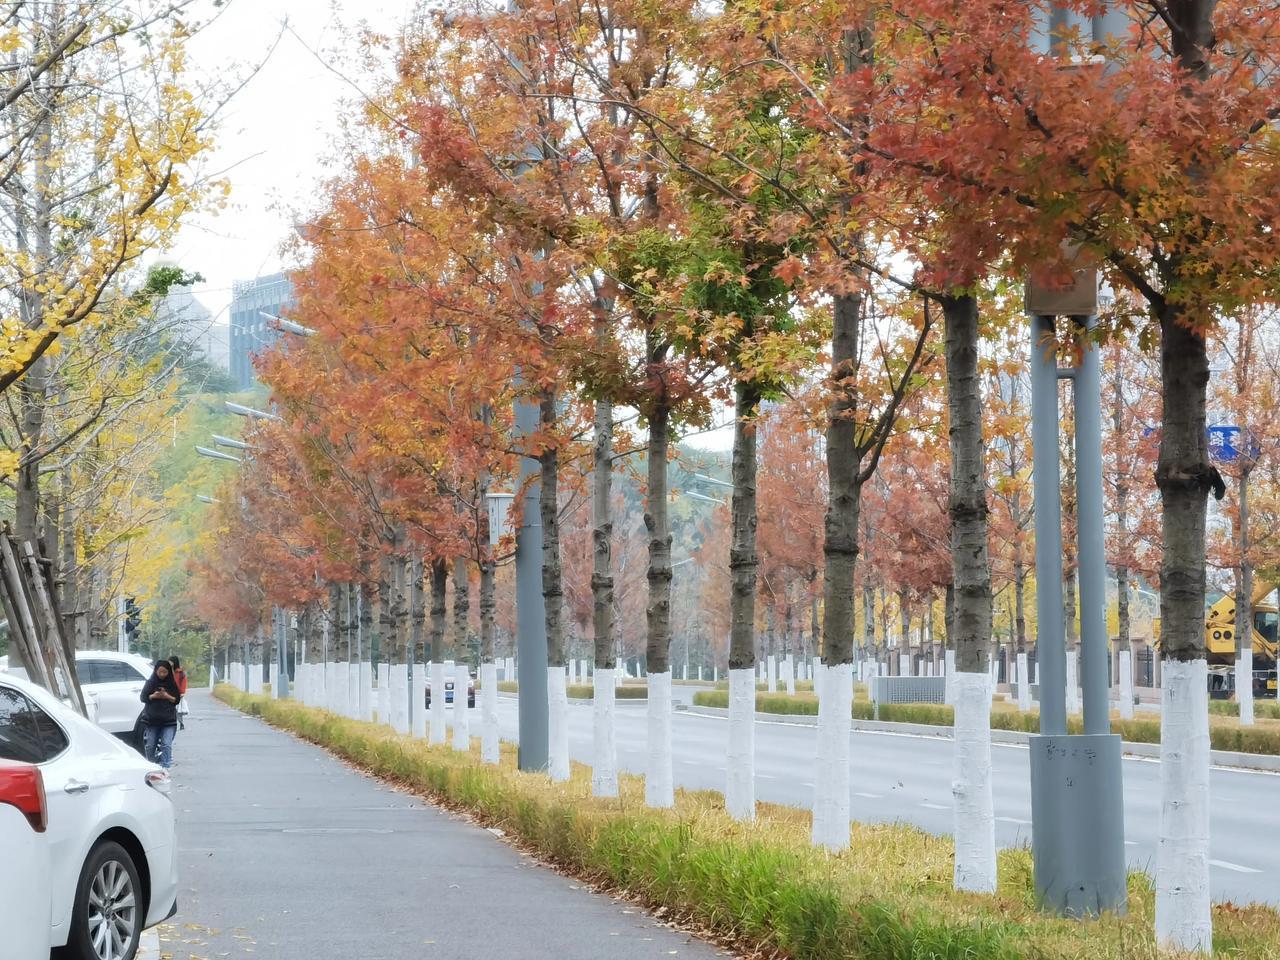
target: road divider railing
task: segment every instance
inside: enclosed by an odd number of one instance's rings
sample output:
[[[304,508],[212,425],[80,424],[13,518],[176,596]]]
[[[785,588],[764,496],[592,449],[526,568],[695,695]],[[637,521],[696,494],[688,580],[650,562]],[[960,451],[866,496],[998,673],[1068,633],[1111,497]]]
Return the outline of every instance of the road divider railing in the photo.
[[[678,791],[672,810],[646,809],[641,778],[623,775],[617,799],[591,797],[589,768],[574,763],[571,779],[563,784],[516,769],[515,748],[504,743],[500,765],[481,764],[477,739],[468,754],[293,702],[250,695],[221,684],[215,694],[230,705],[317,744],[373,774],[472,817],[524,849],[603,890],[621,893],[647,905],[665,919],[730,946],[735,954],[807,960],[1082,960],[1158,960],[1153,933],[1154,892],[1145,874],[1130,874],[1129,914],[1079,922],[1048,915],[1036,909],[1030,854],[1023,848],[999,852],[999,887],[994,895],[960,894],[951,889],[953,842],[906,826],[851,824],[851,848],[834,856],[811,846],[809,811],[760,803],[753,823],[728,818],[719,793]],[[1280,914],[1266,906],[1215,906],[1215,957],[1280,960]]]

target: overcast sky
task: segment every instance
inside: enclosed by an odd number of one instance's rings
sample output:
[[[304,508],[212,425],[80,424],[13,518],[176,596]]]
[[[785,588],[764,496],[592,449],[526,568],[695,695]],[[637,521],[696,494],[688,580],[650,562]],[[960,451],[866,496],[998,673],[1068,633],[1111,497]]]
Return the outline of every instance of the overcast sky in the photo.
[[[198,72],[222,79],[247,73],[250,65],[263,59],[286,19],[294,34],[286,31],[263,68],[226,108],[219,127],[216,151],[209,164],[211,170],[225,170],[232,192],[223,212],[191,221],[165,256],[204,275],[206,283],[196,288],[197,297],[225,323],[232,283],[281,269],[281,247],[292,231],[292,211],[308,209],[318,182],[335,172],[328,163],[343,113],[359,94],[342,76],[354,77],[368,90],[371,77],[358,78],[342,55],[353,53],[358,26],[365,21],[376,29],[390,31],[417,6],[416,0],[265,0],[232,0],[227,10],[193,41],[191,53]],[[319,51],[343,76],[326,67],[311,51]],[[208,0],[200,5],[203,14],[213,7]]]

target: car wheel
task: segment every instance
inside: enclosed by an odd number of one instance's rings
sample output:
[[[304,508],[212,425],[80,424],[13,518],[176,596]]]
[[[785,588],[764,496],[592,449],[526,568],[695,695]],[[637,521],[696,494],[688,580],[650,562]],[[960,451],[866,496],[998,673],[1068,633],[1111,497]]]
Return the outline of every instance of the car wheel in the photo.
[[[109,841],[95,845],[86,861],[78,883],[65,955],[78,960],[134,960],[146,914],[138,871],[129,853],[117,843]]]

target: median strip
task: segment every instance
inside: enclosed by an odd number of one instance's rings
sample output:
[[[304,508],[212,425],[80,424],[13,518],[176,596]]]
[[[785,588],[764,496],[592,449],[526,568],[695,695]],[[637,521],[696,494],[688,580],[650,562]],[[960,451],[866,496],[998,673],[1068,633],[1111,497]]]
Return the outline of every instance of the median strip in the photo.
[[[810,814],[803,810],[761,803],[755,823],[737,823],[725,815],[720,795],[678,790],[673,811],[646,809],[640,778],[622,776],[620,799],[592,798],[588,768],[575,764],[570,781],[552,785],[545,776],[516,771],[514,748],[504,744],[500,765],[481,765],[477,745],[467,754],[292,702],[249,695],[221,685],[215,694],[227,703],[330,750],[370,772],[468,814],[557,866],[601,887],[634,896],[673,920],[732,945],[736,952],[810,960],[1085,960],[1154,960],[1153,894],[1145,874],[1131,874],[1129,915],[1078,923],[1044,915],[1035,910],[1030,857],[1026,849],[999,852],[999,888],[994,896],[959,894],[951,889],[952,843],[906,826],[852,824],[852,848],[835,856],[815,849],[809,843]],[[1218,906],[1213,913],[1220,957],[1280,960],[1280,915],[1267,907]]]

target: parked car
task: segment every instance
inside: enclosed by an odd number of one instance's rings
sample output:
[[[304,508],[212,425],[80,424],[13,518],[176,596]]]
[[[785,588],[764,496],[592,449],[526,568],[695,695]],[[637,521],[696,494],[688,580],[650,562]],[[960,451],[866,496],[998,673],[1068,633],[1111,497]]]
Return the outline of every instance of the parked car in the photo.
[[[140,716],[143,706],[140,696],[144,684],[152,671],[152,661],[139,655],[102,650],[76,651],[76,667],[82,690],[90,709],[90,714],[97,724],[141,752],[142,748],[142,727]],[[26,673],[22,670],[13,670],[14,674],[26,678]],[[0,664],[0,670],[7,670],[7,657],[6,664]]]
[[[47,808],[47,840],[51,877],[49,942],[53,948],[66,947],[66,955],[77,960],[133,960],[142,930],[173,916],[177,907],[177,855],[174,814],[167,773],[36,685],[12,674],[0,674],[0,759],[37,765],[43,778]]]
[[[0,934],[5,946],[4,956],[13,960],[47,960],[50,950],[50,911],[51,907],[50,862],[47,831],[47,804],[40,768],[32,764],[0,759],[0,850],[4,851],[6,862],[21,868],[0,870]]]
[[[454,680],[452,675],[448,675],[445,682],[445,704],[452,704],[454,700]],[[468,676],[467,703],[468,708],[475,708],[475,678]],[[429,672],[426,683],[425,704],[429,708],[431,704],[431,683]]]
[[[142,656],[112,651],[76,651],[76,666],[82,690],[97,701],[97,724],[105,730],[128,743],[141,753],[142,747],[142,727],[140,716],[143,706],[140,697],[143,686],[152,672],[152,661]]]

